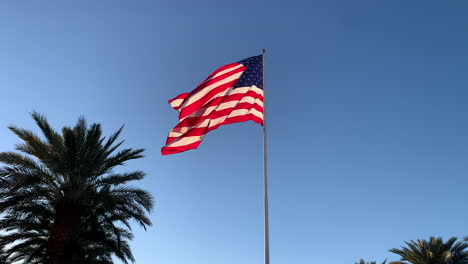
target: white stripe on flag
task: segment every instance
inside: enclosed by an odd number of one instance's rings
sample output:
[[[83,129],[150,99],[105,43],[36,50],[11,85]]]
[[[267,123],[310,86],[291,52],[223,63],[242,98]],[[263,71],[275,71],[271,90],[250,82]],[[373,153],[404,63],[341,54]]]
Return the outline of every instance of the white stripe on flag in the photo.
[[[212,90],[222,85],[233,81],[239,79],[243,72],[239,72],[239,73],[234,74],[231,76],[223,79],[204,88],[193,95],[186,100],[181,107],[182,108],[186,107],[197,101],[202,98],[206,95]],[[212,99],[211,97],[210,100]]]
[[[169,147],[177,147],[186,145],[194,143],[203,139],[203,136],[191,136],[187,137],[182,137],[175,140],[166,146]]]
[[[234,88],[236,89],[231,88],[223,92],[218,93],[217,95],[212,98],[212,100],[213,100],[219,97],[226,97],[231,95],[240,94],[244,94],[248,92],[248,91],[252,91],[258,94],[263,96],[263,90],[256,87],[257,86],[254,86],[250,87],[244,87]],[[226,103],[221,103],[220,105],[212,106],[207,108],[203,108],[198,110],[186,117],[180,120],[180,121],[186,118],[192,117],[205,116],[212,112],[211,111],[215,109],[218,110],[220,109],[216,109]],[[260,101],[259,105],[263,107],[263,100],[258,100]],[[231,103],[232,102],[227,102],[227,103]],[[245,97],[248,98],[250,97]],[[223,109],[225,108],[220,108]]]
[[[251,109],[240,109],[232,111],[229,115],[220,117],[215,119],[207,119],[203,121],[195,126],[191,127],[183,127],[179,129],[177,130],[179,131],[173,131],[169,132],[169,137],[179,137],[191,129],[208,127],[210,128],[215,126],[223,122],[228,118],[231,118],[248,114],[252,114],[257,117],[261,119],[263,119],[263,113],[262,113],[257,110],[253,108]],[[171,142],[168,146],[172,146]],[[190,137],[183,137],[186,138],[192,138]]]
[[[239,64],[235,66],[224,70],[222,71],[221,71],[210,78],[204,81],[205,82],[206,82],[215,78],[229,72],[237,69],[245,65]]]

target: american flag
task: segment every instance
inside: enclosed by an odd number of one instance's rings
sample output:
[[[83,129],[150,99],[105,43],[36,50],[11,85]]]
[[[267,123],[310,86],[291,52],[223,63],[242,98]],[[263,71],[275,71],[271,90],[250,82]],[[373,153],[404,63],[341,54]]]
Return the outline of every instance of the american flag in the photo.
[[[261,55],[242,60],[238,62],[225,65],[221,67],[208,76],[199,86],[189,93],[184,93],[170,100],[169,104],[179,112],[179,123],[170,131],[165,145],[161,150],[162,155],[174,154],[191,149],[196,149],[201,142],[205,134],[223,125],[251,120],[259,124],[263,125],[263,59]]]

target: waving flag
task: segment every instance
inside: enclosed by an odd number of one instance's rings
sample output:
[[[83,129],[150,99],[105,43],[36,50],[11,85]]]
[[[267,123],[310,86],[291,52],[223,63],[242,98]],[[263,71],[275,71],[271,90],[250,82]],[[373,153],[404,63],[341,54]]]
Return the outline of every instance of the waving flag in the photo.
[[[169,133],[166,144],[161,150],[162,155],[174,154],[198,147],[206,133],[217,128],[222,125],[251,120],[262,125],[263,125],[263,74],[262,55],[258,55],[235,63],[228,64],[219,68],[207,77],[199,86],[189,93],[184,93],[168,101],[170,105],[179,112],[179,123]]]

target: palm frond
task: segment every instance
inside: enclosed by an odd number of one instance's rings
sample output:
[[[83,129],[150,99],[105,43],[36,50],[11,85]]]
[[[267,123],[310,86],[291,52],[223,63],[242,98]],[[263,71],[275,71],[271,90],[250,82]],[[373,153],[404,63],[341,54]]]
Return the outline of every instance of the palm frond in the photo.
[[[440,264],[468,264],[468,252],[465,250],[468,246],[466,243],[457,242],[457,238],[453,237],[444,242],[441,237],[430,237],[428,241],[419,239],[415,241],[405,242],[406,246],[404,246],[400,249],[394,248],[389,250],[389,251],[398,255],[402,258],[400,262],[391,262],[391,264],[406,263],[405,261],[414,264],[429,264],[433,263]]]

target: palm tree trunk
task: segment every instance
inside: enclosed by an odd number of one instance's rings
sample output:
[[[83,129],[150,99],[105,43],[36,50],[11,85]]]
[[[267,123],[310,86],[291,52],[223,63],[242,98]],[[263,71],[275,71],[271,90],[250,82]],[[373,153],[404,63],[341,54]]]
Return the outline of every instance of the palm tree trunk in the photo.
[[[48,264],[76,264],[72,261],[76,258],[77,249],[75,242],[76,232],[78,231],[80,223],[80,212],[78,204],[76,200],[68,198],[64,198],[57,204],[56,211],[55,222],[51,225],[50,234],[47,247],[47,256]]]

